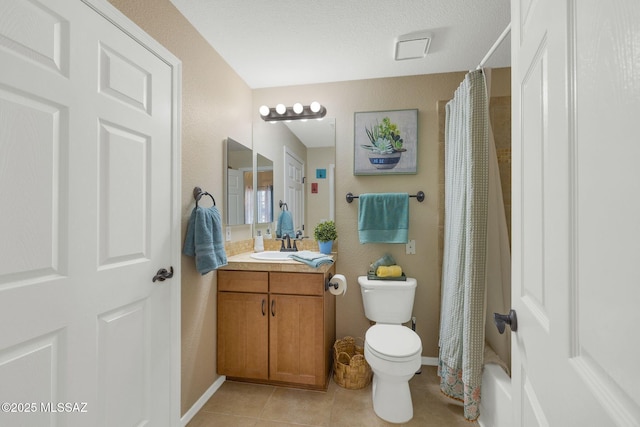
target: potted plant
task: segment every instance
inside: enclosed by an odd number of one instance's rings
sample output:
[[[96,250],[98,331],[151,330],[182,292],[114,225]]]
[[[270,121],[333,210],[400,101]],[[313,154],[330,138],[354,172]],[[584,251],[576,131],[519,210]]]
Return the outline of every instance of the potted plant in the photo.
[[[361,145],[361,147],[369,151],[369,159],[371,164],[378,169],[392,169],[398,164],[401,154],[406,150],[403,146],[403,140],[400,135],[400,131],[395,123],[392,123],[389,117],[384,117],[382,123],[378,123],[370,128],[364,128],[372,145]]]
[[[331,254],[333,241],[337,239],[337,233],[336,229],[335,222],[331,220],[327,220],[329,221],[324,221],[317,224],[314,230],[314,236],[319,246],[320,252],[324,254]]]

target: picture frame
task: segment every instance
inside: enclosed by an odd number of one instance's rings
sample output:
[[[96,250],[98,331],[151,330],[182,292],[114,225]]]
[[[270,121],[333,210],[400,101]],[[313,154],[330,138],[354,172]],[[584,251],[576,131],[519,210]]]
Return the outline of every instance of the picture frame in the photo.
[[[413,174],[417,174],[418,109],[404,109],[400,110],[374,111],[368,112],[356,112],[354,116],[354,175]]]

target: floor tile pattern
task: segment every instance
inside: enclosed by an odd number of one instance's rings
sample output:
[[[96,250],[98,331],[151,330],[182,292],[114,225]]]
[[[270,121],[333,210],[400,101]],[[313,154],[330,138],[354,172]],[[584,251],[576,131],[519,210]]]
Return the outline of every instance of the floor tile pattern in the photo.
[[[350,390],[342,388],[332,381],[326,392],[226,381],[189,423],[186,427],[238,427],[311,426],[318,427],[399,426],[384,421],[376,416],[372,406],[370,385],[362,390]],[[461,403],[445,397],[439,390],[439,380],[434,366],[423,366],[421,374],[415,375],[410,382],[410,386],[414,409],[414,418],[402,426],[441,427],[472,427],[478,425],[464,420]]]

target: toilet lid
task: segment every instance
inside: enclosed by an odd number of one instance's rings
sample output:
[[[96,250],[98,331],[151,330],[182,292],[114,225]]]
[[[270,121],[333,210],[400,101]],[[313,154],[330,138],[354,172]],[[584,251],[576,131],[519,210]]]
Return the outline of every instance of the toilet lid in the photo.
[[[382,355],[395,358],[402,358],[411,356],[421,351],[421,341],[418,335],[412,330],[407,327],[400,325],[393,325],[377,324],[368,329],[365,336],[365,339],[371,349]]]

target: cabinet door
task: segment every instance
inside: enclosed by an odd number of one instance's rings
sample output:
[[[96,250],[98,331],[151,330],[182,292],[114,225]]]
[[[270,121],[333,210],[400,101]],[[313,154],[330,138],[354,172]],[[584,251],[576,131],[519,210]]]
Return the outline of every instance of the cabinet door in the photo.
[[[325,359],[323,327],[323,297],[271,294],[270,309],[270,330],[271,336],[269,349],[270,355],[270,380],[280,381],[317,386],[324,386],[326,380],[325,375]]]
[[[268,294],[262,294],[223,292],[218,292],[218,315],[217,366],[218,374],[251,379],[268,379]]]

